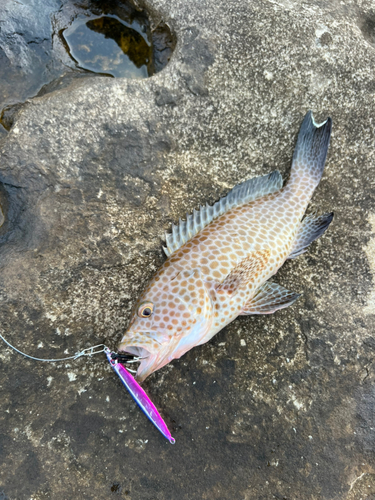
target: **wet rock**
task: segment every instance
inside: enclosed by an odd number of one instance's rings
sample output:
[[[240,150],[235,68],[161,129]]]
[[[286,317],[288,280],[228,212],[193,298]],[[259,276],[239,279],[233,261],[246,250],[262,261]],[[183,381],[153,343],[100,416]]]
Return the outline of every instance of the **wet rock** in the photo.
[[[147,64],[142,74],[147,77],[161,70],[168,62],[174,49],[176,41],[174,35],[166,24],[157,18],[150,18],[145,10],[128,1],[108,0],[99,3],[94,0],[49,0],[43,3],[33,0],[23,3],[16,0],[4,0],[0,14],[0,112],[5,107],[14,105],[40,94],[41,88],[45,92],[63,79],[97,75],[104,73],[117,75],[120,67],[125,66],[119,74],[126,72],[126,76],[137,77],[127,65],[127,58],[122,57],[125,52],[135,63],[134,68]],[[86,26],[86,18],[91,28],[73,48],[82,56],[79,62],[72,57],[71,50],[64,37],[75,20]],[[94,52],[95,48],[112,36],[119,45],[111,56]],[[97,30],[102,34],[90,42],[87,34]],[[132,28],[122,26],[120,20],[128,23]],[[86,55],[92,64],[83,64]],[[0,139],[5,132],[0,130]],[[111,17],[101,17],[105,14]]]
[[[18,103],[16,104],[10,105],[5,107],[2,111],[1,115],[0,116],[0,123],[5,130],[8,131],[10,130],[16,118],[18,112],[22,109],[23,105],[23,103]]]
[[[51,58],[51,53],[53,48],[51,16],[60,3],[53,0],[46,0],[43,4],[43,8],[40,8],[40,2],[33,0],[26,2],[20,2],[12,0],[3,0],[0,15],[0,78],[1,82],[0,91],[0,111],[6,104],[13,104],[35,95],[43,84],[51,81],[64,71],[61,61]]]
[[[6,136],[7,135],[7,131],[5,127],[0,123],[0,140]]]
[[[374,149],[373,104],[368,94],[373,87],[374,48],[363,27],[370,31],[371,4],[303,3],[286,0],[275,2],[189,1],[153,2],[152,9],[175,30],[178,42],[169,65],[154,77],[140,81],[98,78],[79,79],[28,102],[17,114],[8,135],[0,141],[2,197],[6,222],[0,230],[0,268],[1,334],[24,351],[42,357],[60,357],[101,342],[115,348],[125,328],[136,296],[164,259],[161,249],[163,235],[178,218],[202,203],[215,201],[236,183],[278,168],[286,178],[300,122],[308,108],[314,110],[318,121],[331,114],[335,126],[325,173],[310,208],[336,213],[328,233],[303,256],[287,262],[277,275],[278,283],[304,296],[292,307],[270,316],[239,318],[211,340],[148,378],[144,385],[172,429],[177,445],[170,446],[137,408],[101,356],[53,365],[23,359],[3,346],[0,357],[2,411],[0,415],[0,495],[11,498],[105,498],[113,494],[123,498],[141,499],[242,498],[248,500],[283,498],[355,500],[374,494],[374,309],[373,226],[375,194],[373,175]]]

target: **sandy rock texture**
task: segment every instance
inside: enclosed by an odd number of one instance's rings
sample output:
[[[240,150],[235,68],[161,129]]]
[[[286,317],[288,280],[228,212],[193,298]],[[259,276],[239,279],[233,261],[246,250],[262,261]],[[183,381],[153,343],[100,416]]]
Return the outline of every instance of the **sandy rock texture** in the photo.
[[[332,115],[334,126],[326,170],[310,209],[336,212],[328,233],[297,260],[287,262],[275,278],[284,287],[304,294],[294,306],[270,316],[239,318],[207,343],[149,377],[144,385],[172,430],[177,443],[172,447],[137,408],[102,356],[52,365],[27,360],[0,345],[0,500],[52,499],[214,500],[359,500],[375,496],[375,320],[375,183],[374,179],[375,9],[371,1],[233,0],[152,0],[147,4],[156,22],[166,21],[177,36],[177,45],[169,65],[153,78],[137,81],[93,77],[78,80],[26,103],[15,115],[10,132],[0,136],[0,201],[6,221],[0,229],[0,333],[22,350],[40,357],[60,357],[102,342],[115,349],[128,322],[132,303],[165,257],[161,250],[164,232],[182,216],[204,202],[213,202],[240,181],[278,168],[286,179],[300,122],[308,109],[313,109],[318,121]]]

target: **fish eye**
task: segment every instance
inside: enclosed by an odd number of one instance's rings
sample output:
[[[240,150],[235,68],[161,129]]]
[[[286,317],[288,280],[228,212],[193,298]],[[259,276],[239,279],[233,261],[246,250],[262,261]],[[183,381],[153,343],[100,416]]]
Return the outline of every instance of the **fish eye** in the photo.
[[[149,302],[148,302],[141,304],[138,310],[138,316],[143,317],[149,317],[152,315],[154,307],[153,303]]]

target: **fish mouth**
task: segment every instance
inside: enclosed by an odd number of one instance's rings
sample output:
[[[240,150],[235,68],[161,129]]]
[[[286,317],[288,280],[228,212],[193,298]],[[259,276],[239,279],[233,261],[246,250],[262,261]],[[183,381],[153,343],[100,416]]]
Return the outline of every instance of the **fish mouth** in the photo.
[[[171,360],[165,358],[167,358],[169,347],[168,342],[161,343],[160,341],[155,339],[157,335],[149,332],[145,333],[141,332],[127,332],[124,336],[119,345],[118,350],[119,353],[125,353],[135,357],[129,362],[132,363],[131,368],[135,368],[134,363],[140,362],[136,372],[136,379],[140,382],[144,381],[149,375],[166,364]]]
[[[126,346],[125,348],[121,348],[121,344],[118,351],[120,352],[129,354],[135,357],[135,358],[144,359],[149,357],[151,353],[146,349],[144,347],[136,346]]]
[[[118,351],[120,356],[122,354],[133,356],[133,360],[125,361],[126,367],[131,372],[136,374],[136,378],[138,382],[142,382],[146,377],[154,371],[151,367],[154,362],[155,355],[152,355],[145,347],[128,345],[124,347],[120,346]],[[137,368],[138,362],[139,364]]]

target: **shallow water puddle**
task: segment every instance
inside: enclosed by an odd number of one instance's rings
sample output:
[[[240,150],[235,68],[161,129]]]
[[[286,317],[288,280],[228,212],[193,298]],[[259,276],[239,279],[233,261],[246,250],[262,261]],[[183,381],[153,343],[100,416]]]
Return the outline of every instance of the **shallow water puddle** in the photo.
[[[76,0],[52,0],[29,2],[20,2],[16,0],[7,0],[5,9],[0,8],[0,141],[5,137],[13,122],[10,118],[13,111],[9,108],[35,96],[40,96],[57,89],[61,89],[69,85],[73,78],[98,75],[111,77],[144,78],[149,77],[161,70],[167,65],[175,46],[175,37],[167,25],[159,20],[154,21],[147,11],[128,0],[87,0],[83,2]]]
[[[97,17],[87,20],[87,17],[76,19],[62,34],[69,48],[70,55],[76,62],[79,68],[116,77],[143,78],[153,75],[152,60],[152,45],[147,36],[146,27],[134,21],[131,25],[116,16],[108,16]]]

